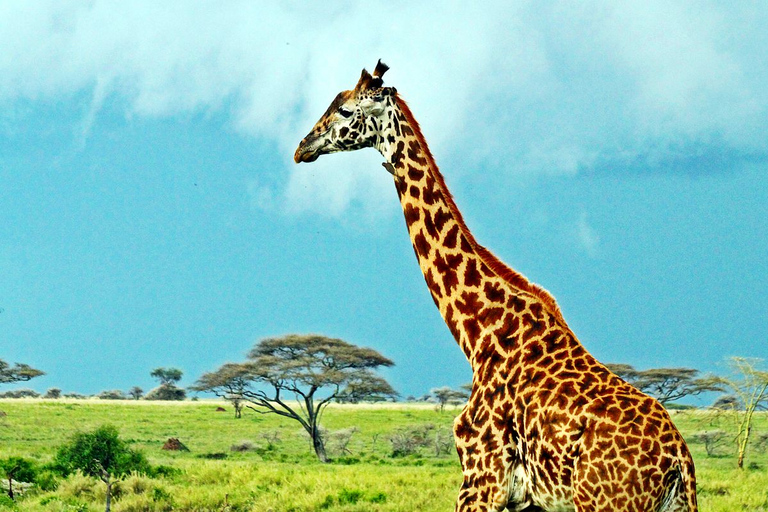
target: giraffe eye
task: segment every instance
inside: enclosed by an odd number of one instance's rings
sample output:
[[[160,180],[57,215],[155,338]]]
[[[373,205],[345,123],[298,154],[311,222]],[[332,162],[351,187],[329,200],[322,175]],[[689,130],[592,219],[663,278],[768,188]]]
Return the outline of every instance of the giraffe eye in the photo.
[[[342,106],[338,110],[339,114],[346,118],[349,118],[354,113],[350,110],[349,110]]]

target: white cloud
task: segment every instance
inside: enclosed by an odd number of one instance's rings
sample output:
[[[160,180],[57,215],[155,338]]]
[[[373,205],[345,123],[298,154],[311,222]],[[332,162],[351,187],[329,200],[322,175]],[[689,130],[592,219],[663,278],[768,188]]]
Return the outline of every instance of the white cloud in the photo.
[[[290,163],[294,148],[339,90],[352,87],[362,66],[372,67],[380,56],[393,67],[386,77],[409,101],[439,161],[504,169],[512,173],[576,173],[602,162],[661,161],[688,146],[719,143],[736,152],[764,152],[768,142],[768,65],[766,61],[768,9],[728,4],[654,1],[631,4],[555,2],[551,4],[502,2],[469,8],[459,3],[398,3],[378,11],[365,4],[271,4],[244,2],[93,2],[83,3],[37,2],[0,4],[0,103],[11,104],[18,99],[49,101],[90,91],[92,102],[83,121],[82,136],[87,138],[96,114],[106,100],[119,99],[127,106],[126,116],[163,116],[227,109],[236,128],[252,136],[273,138],[283,156],[286,188],[268,189],[257,185],[262,203],[280,205],[285,211],[310,211],[338,215],[356,201],[378,209],[383,178],[377,172],[355,168],[373,163],[374,157],[326,157],[309,169]]]
[[[599,246],[600,240],[599,236],[591,226],[588,221],[588,217],[586,212],[582,212],[578,220],[576,228],[576,234],[579,245],[585,251],[587,255],[594,258],[598,255]]]

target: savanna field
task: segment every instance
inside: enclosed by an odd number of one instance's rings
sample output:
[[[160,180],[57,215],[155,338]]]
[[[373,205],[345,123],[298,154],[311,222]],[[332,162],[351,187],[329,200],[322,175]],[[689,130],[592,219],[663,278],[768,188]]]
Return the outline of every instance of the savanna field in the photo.
[[[162,475],[151,477],[133,474],[114,483],[112,511],[451,511],[461,478],[459,463],[450,442],[451,422],[460,409],[452,407],[441,412],[427,405],[333,405],[327,409],[321,422],[326,429],[327,448],[334,461],[328,464],[319,463],[298,423],[272,415],[260,415],[248,410],[237,420],[229,404],[208,401],[164,402],[77,400],[0,400],[0,459],[15,456],[31,459],[41,467],[52,460],[58,447],[75,434],[108,424],[117,428],[121,437],[145,454],[151,464],[165,468]],[[732,417],[695,410],[673,411],[674,420],[687,440],[696,460],[700,511],[768,511],[768,413],[759,413],[753,428],[753,441],[743,470],[737,469],[733,435],[736,427]],[[62,479],[51,474],[43,487],[31,487],[14,502],[0,497],[0,509],[27,511],[104,511],[105,483],[78,473]],[[178,438],[190,451],[170,451],[161,449],[168,438]],[[710,432],[707,445],[703,433]]]

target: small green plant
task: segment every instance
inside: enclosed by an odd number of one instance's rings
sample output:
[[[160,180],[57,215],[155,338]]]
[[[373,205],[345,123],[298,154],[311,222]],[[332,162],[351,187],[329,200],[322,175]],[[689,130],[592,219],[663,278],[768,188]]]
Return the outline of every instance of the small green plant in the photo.
[[[4,477],[8,485],[8,497],[12,502],[14,498],[14,482],[24,482],[28,484],[35,482],[38,470],[36,464],[31,460],[20,457],[13,456],[0,460],[0,471]]]
[[[13,499],[7,495],[1,493],[0,498],[0,509],[12,509],[10,510],[16,509],[16,505]]]
[[[134,472],[145,474],[152,474],[152,468],[143,453],[130,448],[127,443],[120,438],[116,428],[109,425],[104,425],[91,432],[84,432],[76,434],[66,443],[59,448],[54,459],[54,466],[64,477],[80,469],[87,476],[100,478],[104,470],[114,477],[122,476]]]
[[[131,449],[126,442],[120,439],[116,427],[104,425],[91,432],[79,433],[74,435],[70,441],[59,448],[55,457],[54,466],[65,476],[80,470],[84,475],[102,480],[106,485],[106,512],[110,511],[112,492],[113,478],[125,476],[133,472],[147,474],[152,474],[152,469],[146,458],[141,452]]]

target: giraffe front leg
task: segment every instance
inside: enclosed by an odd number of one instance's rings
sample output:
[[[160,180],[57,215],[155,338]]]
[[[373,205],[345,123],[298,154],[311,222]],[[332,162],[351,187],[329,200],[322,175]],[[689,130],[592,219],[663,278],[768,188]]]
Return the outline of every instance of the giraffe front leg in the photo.
[[[454,425],[454,433],[456,445],[464,477],[455,508],[456,512],[501,512],[508,507],[511,494],[510,470],[513,458],[513,450],[509,447],[504,446],[499,438],[501,434],[494,431],[489,412],[474,408],[470,402],[456,419]]]

